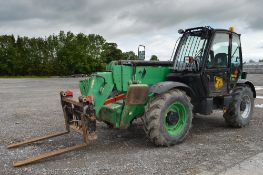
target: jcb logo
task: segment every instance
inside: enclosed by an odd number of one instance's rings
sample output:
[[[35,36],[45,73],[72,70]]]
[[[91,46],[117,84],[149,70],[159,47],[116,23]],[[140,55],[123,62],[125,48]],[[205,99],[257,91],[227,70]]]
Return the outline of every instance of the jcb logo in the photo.
[[[222,77],[216,76],[214,76],[214,86],[216,90],[217,90],[223,87],[224,86],[224,82]]]

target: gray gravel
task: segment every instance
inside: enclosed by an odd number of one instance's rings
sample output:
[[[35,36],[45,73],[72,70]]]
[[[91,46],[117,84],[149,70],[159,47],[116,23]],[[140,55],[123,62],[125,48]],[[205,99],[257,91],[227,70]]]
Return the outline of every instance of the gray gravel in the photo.
[[[65,154],[34,164],[18,168],[12,167],[12,161],[19,160],[47,151],[57,148],[77,144],[82,142],[81,136],[77,133],[72,132],[68,135],[62,136],[28,146],[18,148],[11,150],[6,150],[6,145],[10,143],[35,136],[44,135],[51,132],[63,131],[64,127],[63,117],[58,94],[60,90],[73,89],[75,94],[79,94],[77,78],[62,79],[56,78],[48,79],[0,79],[0,93],[1,97],[0,102],[1,115],[0,132],[0,175],[9,174],[79,174],[216,174],[222,172],[234,166],[240,162],[263,151],[263,108],[255,108],[253,119],[248,127],[241,129],[236,129],[230,128],[226,125],[222,116],[222,112],[215,112],[209,116],[196,116],[193,121],[193,127],[188,137],[184,143],[168,148],[159,148],[155,147],[146,138],[143,130],[141,121],[137,120],[133,126],[127,130],[109,129],[104,123],[98,123],[98,140],[92,142],[86,149]],[[263,85],[263,75],[254,75],[250,77],[259,85]],[[256,100],[256,103],[263,103],[262,100]]]

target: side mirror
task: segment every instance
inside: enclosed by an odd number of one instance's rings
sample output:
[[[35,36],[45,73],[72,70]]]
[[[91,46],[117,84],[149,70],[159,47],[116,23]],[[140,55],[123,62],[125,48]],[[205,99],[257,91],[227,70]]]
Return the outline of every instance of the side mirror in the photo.
[[[138,59],[141,60],[145,60],[145,46],[143,45],[139,45],[138,48]]]
[[[179,29],[178,32],[180,34],[184,34],[185,31],[183,29]]]

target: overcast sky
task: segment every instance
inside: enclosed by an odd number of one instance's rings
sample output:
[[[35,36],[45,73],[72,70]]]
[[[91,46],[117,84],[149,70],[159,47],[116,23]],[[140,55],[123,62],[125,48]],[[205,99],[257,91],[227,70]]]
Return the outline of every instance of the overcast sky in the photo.
[[[200,26],[210,26],[216,28],[228,28],[233,25],[237,33],[242,33],[242,38],[243,54],[244,58],[257,60],[263,57],[263,0],[196,0],[98,0],[0,0],[0,34],[10,34],[35,37],[42,36],[47,36],[54,33],[56,34],[61,30],[77,33],[81,32],[87,34],[94,33],[102,35],[110,42],[116,42],[121,49],[125,51],[134,50],[136,53],[138,44],[144,44],[146,48],[147,57],[155,53],[161,60],[168,60],[170,58],[174,44],[178,37],[177,30],[181,28],[186,28]]]

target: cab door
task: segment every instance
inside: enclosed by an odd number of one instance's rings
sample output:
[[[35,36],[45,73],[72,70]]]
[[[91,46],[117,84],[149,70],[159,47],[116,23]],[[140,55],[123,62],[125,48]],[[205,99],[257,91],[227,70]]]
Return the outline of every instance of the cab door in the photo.
[[[242,55],[240,39],[240,35],[233,33],[231,36],[231,44],[232,42],[231,48],[231,52],[230,69],[230,75],[229,88],[232,89],[233,89],[235,85],[239,78],[241,78],[242,68],[242,63],[241,65],[242,59]]]
[[[213,41],[212,41],[208,55],[208,57],[206,63],[205,73],[208,80],[209,89],[209,93],[208,95],[212,97],[215,96],[224,95],[228,94],[228,90],[229,78],[230,70],[228,62],[229,61],[230,49],[230,34],[226,32],[221,32],[217,31],[219,32],[214,33]]]

